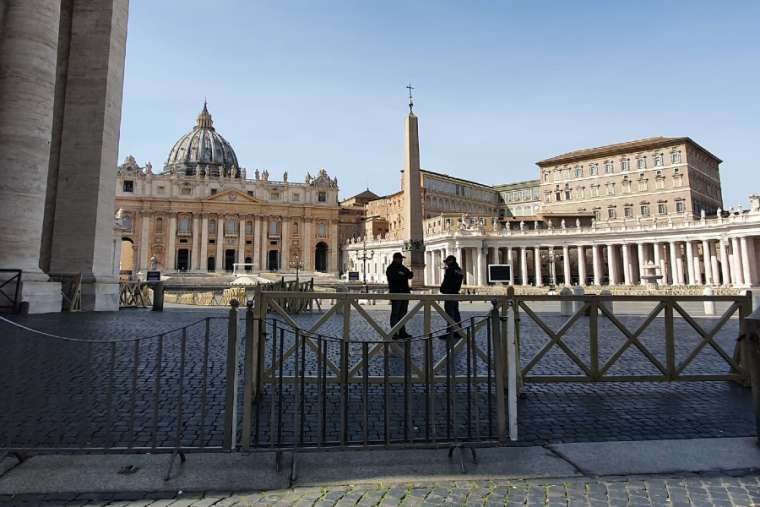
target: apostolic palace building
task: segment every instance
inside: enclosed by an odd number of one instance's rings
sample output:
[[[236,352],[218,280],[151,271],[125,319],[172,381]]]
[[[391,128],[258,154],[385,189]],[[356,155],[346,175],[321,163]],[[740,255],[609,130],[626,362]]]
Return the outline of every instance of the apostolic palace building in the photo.
[[[161,173],[154,173],[150,163],[141,168],[131,156],[118,168],[116,198],[122,242],[121,277],[142,276],[152,265],[165,274],[231,272],[236,262],[257,273],[294,273],[296,269],[334,279],[353,271],[369,282],[384,282],[384,271],[395,251],[407,251],[407,263],[420,274],[415,280],[416,286],[440,284],[444,257],[455,254],[466,273],[466,286],[487,286],[486,265],[505,262],[513,266],[513,283],[519,287],[557,285],[612,286],[617,290],[635,290],[647,269],[661,276],[660,285],[744,288],[759,284],[760,197],[752,196],[750,209],[723,209],[718,157],[688,137],[655,137],[566,153],[540,161],[535,180],[491,186],[420,168],[418,119],[411,111],[406,120],[406,151],[400,191],[383,197],[367,191],[339,202],[337,181],[322,170],[295,183],[285,174],[277,181],[265,170],[246,171],[238,161],[232,146],[218,133],[205,103],[193,129],[174,143]]]

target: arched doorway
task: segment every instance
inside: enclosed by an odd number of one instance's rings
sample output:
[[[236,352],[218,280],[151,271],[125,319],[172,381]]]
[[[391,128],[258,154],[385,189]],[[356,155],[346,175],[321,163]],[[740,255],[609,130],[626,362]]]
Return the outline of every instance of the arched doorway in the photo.
[[[214,272],[215,270],[215,257],[208,257],[207,262],[207,271],[210,272]]]
[[[315,256],[314,261],[315,270],[319,272],[327,272],[327,259],[328,247],[325,242],[319,242],[315,248]]]
[[[133,277],[136,270],[135,264],[134,243],[132,239],[124,236],[121,241],[120,261],[119,272],[121,277],[125,277],[129,279]]]
[[[232,272],[234,268],[234,264],[236,261],[236,250],[232,249],[225,250],[225,254],[224,267],[225,271]]]
[[[279,267],[279,250],[269,250],[268,255],[267,263],[267,267],[268,271],[278,271]]]

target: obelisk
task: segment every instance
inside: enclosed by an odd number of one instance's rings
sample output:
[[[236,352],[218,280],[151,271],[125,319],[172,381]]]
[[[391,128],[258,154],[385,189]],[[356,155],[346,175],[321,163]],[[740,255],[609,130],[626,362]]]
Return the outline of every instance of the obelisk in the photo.
[[[405,120],[405,161],[402,184],[403,196],[403,213],[402,218],[404,222],[403,231],[405,263],[413,272],[412,288],[424,287],[424,246],[422,218],[420,159],[418,128],[418,119],[413,112],[413,105],[410,86],[410,101],[409,105],[410,111]]]

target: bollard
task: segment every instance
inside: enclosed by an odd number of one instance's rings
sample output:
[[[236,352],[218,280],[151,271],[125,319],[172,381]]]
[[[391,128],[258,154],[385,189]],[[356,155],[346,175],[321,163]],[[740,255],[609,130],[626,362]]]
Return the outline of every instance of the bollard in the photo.
[[[705,298],[704,303],[704,315],[709,316],[715,315],[715,305],[714,301]],[[703,295],[707,297],[711,297],[714,295],[714,291],[712,287],[706,286],[703,291]]]
[[[574,308],[574,302],[571,300],[564,300],[564,299],[560,301],[561,309],[561,316],[569,316],[573,314]],[[559,295],[562,297],[570,297],[573,295],[573,291],[569,287],[565,287],[560,290]]]
[[[154,284],[149,284],[153,291],[153,302],[152,311],[162,312],[164,304],[164,287],[162,282],[158,282]]]
[[[583,301],[577,299],[572,302],[572,308],[574,314],[579,311],[583,305]],[[584,296],[585,292],[584,288],[580,286],[575,286],[572,290],[573,296]]]
[[[601,300],[599,304],[607,309],[610,314],[614,313],[613,312],[613,302],[611,299]],[[610,289],[604,289],[600,291],[599,295],[603,297],[609,297],[612,295]]]

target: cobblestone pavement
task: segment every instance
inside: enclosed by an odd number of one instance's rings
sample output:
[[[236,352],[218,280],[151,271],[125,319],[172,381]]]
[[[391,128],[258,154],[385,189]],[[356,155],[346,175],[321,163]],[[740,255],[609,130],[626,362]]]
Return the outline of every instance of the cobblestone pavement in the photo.
[[[178,435],[183,446],[219,446],[222,442],[227,322],[225,309],[171,309],[161,313],[128,309],[117,313],[56,314],[18,317],[18,322],[33,328],[84,340],[75,343],[37,336],[1,323],[0,386],[0,445],[52,446],[133,444],[137,446],[173,446]],[[681,383],[528,384],[518,410],[520,444],[583,441],[740,436],[754,435],[750,391],[727,382],[685,382]],[[547,336],[525,313],[521,322],[521,362],[524,367],[548,341]],[[650,374],[656,371],[643,354],[631,346],[609,371],[615,374]],[[729,367],[712,347],[706,345],[686,369],[685,373],[726,373]],[[537,374],[574,374],[580,370],[555,346],[531,372]],[[676,363],[680,364],[702,343],[697,333],[682,319],[676,319]],[[624,335],[607,320],[600,318],[600,361],[607,361],[625,341]],[[582,317],[563,340],[585,363],[589,360],[588,319]],[[639,339],[659,361],[665,362],[663,319],[656,319]],[[732,318],[715,338],[728,356],[732,355],[739,322]],[[352,335],[360,339],[377,339],[377,333],[357,315],[352,318]],[[368,312],[387,330],[388,310],[382,307],[367,307]],[[343,317],[335,315],[321,332],[339,337]],[[106,338],[123,340],[166,333],[160,346],[158,338],[116,343],[88,343]],[[382,395],[373,395],[368,412],[378,420],[383,410]],[[619,318],[630,329],[637,329],[646,316],[626,314]],[[541,313],[550,327],[557,330],[566,319],[555,313]],[[464,318],[484,314],[488,307],[464,304]],[[169,331],[195,323],[186,330],[185,364],[180,363],[182,331]],[[306,314],[295,317],[305,327],[317,321],[321,314]],[[360,391],[350,398],[352,415],[361,414]],[[414,317],[407,328],[413,335],[421,332],[421,316]],[[696,321],[709,330],[717,319],[698,317]],[[209,330],[207,361],[204,357],[206,317]],[[312,373],[316,367],[313,353],[305,365]],[[434,352],[439,355],[445,349],[442,341],[436,340]],[[435,316],[432,328],[444,328],[442,318]],[[422,348],[415,344],[411,354],[419,358]],[[419,412],[413,412],[414,424],[419,429]],[[398,421],[398,412],[391,412],[391,421]],[[337,361],[338,348],[329,353]],[[159,349],[161,356],[160,369],[156,368]],[[484,338],[482,331],[478,338],[481,348]],[[314,425],[313,413],[306,420]],[[412,407],[425,406],[413,400]],[[241,337],[245,325],[239,324]],[[383,428],[374,428],[376,436]]]
[[[558,479],[552,480],[396,482],[391,483],[345,486],[308,487],[248,494],[213,493],[180,495],[169,495],[163,498],[122,496],[101,498],[96,495],[73,497],[0,498],[0,504],[59,506],[165,507],[298,506],[412,506],[452,505],[483,506],[604,506],[739,506],[746,507],[760,504],[760,477],[755,475],[736,477],[724,475],[674,477],[652,476],[612,479]]]

